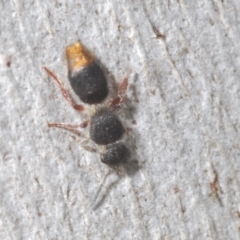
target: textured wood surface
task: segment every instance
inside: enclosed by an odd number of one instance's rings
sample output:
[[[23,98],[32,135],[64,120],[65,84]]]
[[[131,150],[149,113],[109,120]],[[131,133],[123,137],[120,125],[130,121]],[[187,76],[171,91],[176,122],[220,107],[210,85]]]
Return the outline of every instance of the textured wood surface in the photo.
[[[240,239],[240,70],[240,6],[237,0],[222,1],[218,0],[208,1],[173,0],[165,1],[102,1],[98,0],[64,1],[0,0],[0,97],[1,156],[0,167],[0,239],[157,239],[198,239],[235,240]],[[130,128],[137,149],[134,156],[139,161],[140,169],[134,175],[120,178],[113,174],[108,177],[98,198],[96,209],[88,208],[100,183],[108,168],[99,161],[99,154],[86,152],[65,132],[58,129],[49,129],[46,123],[54,121],[80,123],[85,117],[72,109],[62,97],[55,83],[47,77],[42,67],[47,66],[57,74],[69,89],[64,51],[65,47],[79,39],[96,54],[119,83],[130,69],[128,97],[123,124]]]

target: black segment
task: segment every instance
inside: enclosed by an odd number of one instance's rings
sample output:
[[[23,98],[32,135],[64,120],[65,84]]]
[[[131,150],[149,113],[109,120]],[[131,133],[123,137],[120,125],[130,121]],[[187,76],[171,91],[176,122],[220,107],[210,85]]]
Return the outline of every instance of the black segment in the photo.
[[[116,142],[116,141],[120,139],[124,132],[124,129],[119,119],[111,111],[106,109],[102,109],[93,116],[91,121],[90,132],[90,136],[92,140],[96,143],[100,145],[105,145]]]
[[[117,143],[119,144],[115,144],[108,149],[106,153],[104,153],[101,157],[101,161],[105,164],[106,164],[110,166],[115,166],[119,165],[123,163],[126,163],[127,161],[130,156],[130,152],[128,148],[123,144],[121,143]]]
[[[108,95],[108,91],[107,80],[105,76],[104,72],[99,63],[95,61],[93,61],[90,65],[85,67],[75,74],[70,71],[69,71],[68,75],[71,86],[74,91],[84,103],[93,104],[101,103],[107,96]]]

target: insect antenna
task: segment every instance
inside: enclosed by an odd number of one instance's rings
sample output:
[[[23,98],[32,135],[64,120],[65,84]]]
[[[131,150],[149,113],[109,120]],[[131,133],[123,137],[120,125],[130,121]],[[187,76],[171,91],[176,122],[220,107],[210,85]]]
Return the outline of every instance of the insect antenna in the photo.
[[[112,169],[109,169],[108,171],[102,179],[98,188],[95,194],[91,204],[90,203],[89,208],[91,208],[94,204],[99,194],[100,193],[103,186],[108,176],[112,173]]]

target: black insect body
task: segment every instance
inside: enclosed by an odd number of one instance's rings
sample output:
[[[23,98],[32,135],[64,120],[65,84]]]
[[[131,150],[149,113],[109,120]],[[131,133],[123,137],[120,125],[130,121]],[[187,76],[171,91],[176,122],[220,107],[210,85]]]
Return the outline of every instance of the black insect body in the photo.
[[[86,106],[91,108],[90,119],[79,125],[66,124],[62,123],[49,123],[48,126],[53,127],[57,127],[65,129],[77,134],[77,136],[83,137],[82,133],[75,129],[84,128],[89,125],[89,139],[85,137],[84,141],[75,137],[74,138],[81,143],[84,148],[89,151],[94,151],[99,150],[100,154],[101,162],[111,167],[105,175],[94,197],[94,199],[91,205],[94,203],[107,177],[113,171],[120,175],[128,162],[131,156],[131,152],[124,142],[125,130],[121,122],[116,113],[123,105],[128,84],[128,78],[126,77],[118,86],[117,94],[113,100],[110,94],[111,86],[100,63],[79,41],[67,47],[66,51],[66,55],[68,66],[68,77],[72,88],[75,93]],[[63,96],[76,111],[83,111],[85,108],[83,105],[76,103],[69,93],[60,79],[51,71],[48,68],[44,67],[45,71],[56,81],[59,86]],[[90,140],[90,145],[88,145],[88,140]]]
[[[98,104],[105,100],[107,97],[109,92],[108,90],[108,86],[106,77],[104,72],[100,65],[97,61],[92,61],[88,66],[81,69],[77,71],[74,71],[70,70],[68,74],[69,80],[73,90],[79,97],[84,103],[91,104]]]
[[[121,122],[120,121],[117,117],[111,110],[105,109],[103,108],[94,115],[93,116],[91,120],[90,132],[90,136],[92,140],[96,143],[100,145],[107,145],[113,143],[117,141],[121,138],[124,133],[124,129]]]
[[[73,90],[80,99],[80,100],[88,105],[92,105],[105,103],[104,107],[101,106],[97,108],[94,114],[90,116],[90,120],[87,121],[80,125],[76,125],[57,123],[49,123],[48,126],[53,127],[59,127],[71,131],[81,127],[86,127],[90,122],[90,138],[96,145],[105,146],[105,151],[101,155],[101,161],[109,166],[117,166],[127,162],[130,156],[130,150],[126,147],[124,143],[120,142],[125,132],[123,125],[115,113],[115,111],[119,109],[124,101],[126,91],[128,83],[127,77],[118,85],[118,93],[115,99],[112,99],[107,105],[106,100],[109,95],[109,91],[108,82],[101,64],[96,59],[79,41],[67,47],[66,54],[68,65],[68,77]],[[85,107],[76,103],[70,95],[59,78],[55,74],[45,67],[44,68],[47,72],[58,84],[64,97],[71,105],[75,109],[79,111],[84,111]]]
[[[110,166],[117,166],[121,164],[127,163],[128,160],[130,156],[130,152],[128,148],[122,143],[116,143],[118,144],[111,145],[111,146],[103,155],[102,153],[101,160],[102,162]]]

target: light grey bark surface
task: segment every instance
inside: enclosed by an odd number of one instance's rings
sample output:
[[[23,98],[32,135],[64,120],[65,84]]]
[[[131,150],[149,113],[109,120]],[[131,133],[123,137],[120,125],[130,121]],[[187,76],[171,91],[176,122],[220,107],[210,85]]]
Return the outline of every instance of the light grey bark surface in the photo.
[[[0,19],[0,122],[1,130],[0,157],[0,239],[145,239],[200,239],[235,240],[240,239],[240,94],[240,5],[238,0],[221,1],[217,0],[121,1],[102,1],[98,0],[64,1],[0,0]],[[108,168],[99,161],[99,154],[86,151],[63,130],[47,128],[47,122],[82,123],[84,116],[73,110],[63,98],[55,82],[48,78],[42,67],[47,66],[55,72],[69,89],[64,48],[79,39],[99,58],[119,83],[130,69],[129,85],[124,123],[129,128],[137,149],[134,156],[138,160],[140,168],[135,175],[119,178],[113,174],[108,177],[98,198],[96,209],[88,208],[99,185]]]

